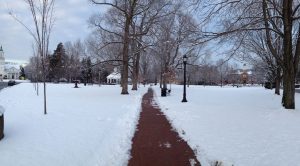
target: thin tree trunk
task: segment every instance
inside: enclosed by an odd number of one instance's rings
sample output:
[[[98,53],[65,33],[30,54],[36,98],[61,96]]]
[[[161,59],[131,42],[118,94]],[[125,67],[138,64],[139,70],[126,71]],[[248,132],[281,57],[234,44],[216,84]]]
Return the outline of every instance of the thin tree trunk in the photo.
[[[45,66],[44,57],[42,57],[42,67],[43,77],[43,81],[44,95],[44,112],[45,116],[47,113],[47,105],[46,98],[47,100],[46,95],[46,77]]]
[[[39,59],[37,55],[37,59],[36,72],[36,82],[37,92],[37,96],[39,96],[39,82],[38,84],[39,80]]]
[[[36,86],[37,91],[35,92],[37,92],[37,96],[39,96],[39,84],[37,79]]]
[[[275,82],[275,94],[280,95],[280,89],[281,75],[281,68],[279,67],[277,67],[276,75]]]
[[[132,80],[132,90],[137,90],[137,81],[138,83],[137,79],[136,70],[137,70],[136,63],[137,55],[134,55],[133,61],[133,65]]]
[[[166,79],[167,75],[168,68],[166,63],[164,63],[165,67],[164,65],[164,72],[162,76],[162,83],[163,89],[167,89],[167,77]]]
[[[159,81],[160,85],[160,88],[162,88],[162,78],[163,80],[162,71],[162,67],[161,65],[160,78],[160,83]]]
[[[134,54],[133,67],[133,72],[132,81],[133,87],[132,85],[132,90],[138,90],[139,71],[140,61],[141,52],[142,44],[138,42],[134,41],[133,42],[133,46],[132,46]],[[140,35],[139,40],[140,41],[142,41],[142,37]],[[134,29],[133,31],[135,31]]]
[[[139,51],[136,55],[134,63],[133,75],[133,79],[132,82],[133,80],[133,85],[132,90],[137,90],[137,88],[139,77],[139,65],[140,57],[140,53]]]

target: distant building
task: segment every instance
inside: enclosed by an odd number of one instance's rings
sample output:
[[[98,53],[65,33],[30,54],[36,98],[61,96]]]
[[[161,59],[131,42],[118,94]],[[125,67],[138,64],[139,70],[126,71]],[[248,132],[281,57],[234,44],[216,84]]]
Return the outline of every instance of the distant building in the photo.
[[[246,64],[244,64],[243,67],[243,69],[238,69],[231,71],[233,72],[228,75],[228,83],[239,84],[251,84],[256,83],[256,79],[252,70],[253,69],[248,69],[246,68]]]
[[[5,60],[4,52],[2,46],[0,48],[0,80],[7,79],[19,79],[20,73],[20,67],[24,67],[29,63],[25,61],[13,60]]]
[[[119,73],[115,67],[114,72],[107,76],[107,84],[120,84],[121,80],[121,76],[120,71]]]

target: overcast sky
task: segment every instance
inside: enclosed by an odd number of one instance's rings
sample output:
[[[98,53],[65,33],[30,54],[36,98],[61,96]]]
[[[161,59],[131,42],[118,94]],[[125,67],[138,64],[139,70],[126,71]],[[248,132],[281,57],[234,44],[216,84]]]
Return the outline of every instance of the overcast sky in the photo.
[[[0,0],[0,45],[2,45],[5,52],[5,59],[24,60],[29,60],[29,57],[32,56],[32,48],[33,38],[29,35],[28,31],[13,19],[7,12],[12,11],[17,15],[17,17],[24,21],[26,25],[32,25],[32,16],[23,0]],[[53,52],[59,42],[74,41],[78,39],[84,40],[86,36],[90,33],[91,29],[88,28],[87,19],[93,14],[99,11],[103,11],[103,7],[93,5],[87,0],[55,0],[55,15],[56,19],[53,31],[52,32],[49,51]]]

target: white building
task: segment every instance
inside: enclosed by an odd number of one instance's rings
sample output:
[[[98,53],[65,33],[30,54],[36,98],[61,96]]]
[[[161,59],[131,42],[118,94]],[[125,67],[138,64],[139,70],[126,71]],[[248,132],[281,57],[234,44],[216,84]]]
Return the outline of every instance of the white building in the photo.
[[[20,66],[24,67],[29,63],[25,61],[11,60],[5,60],[4,53],[2,46],[0,48],[0,80],[7,79],[19,79],[20,73]]]
[[[121,80],[121,75],[118,71],[117,73],[117,69],[115,67],[114,72],[107,76],[107,83],[110,84],[120,84]]]

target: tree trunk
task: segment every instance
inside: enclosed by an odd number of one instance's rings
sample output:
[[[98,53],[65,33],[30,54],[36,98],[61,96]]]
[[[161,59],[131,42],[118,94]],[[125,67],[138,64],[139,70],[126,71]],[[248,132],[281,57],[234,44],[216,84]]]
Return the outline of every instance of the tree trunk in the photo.
[[[121,94],[129,94],[128,91],[128,64],[129,44],[129,32],[130,20],[131,18],[127,16],[126,18],[125,27],[124,37],[123,54],[123,64],[122,69],[123,67],[122,74],[122,80],[121,87],[122,85],[122,90]]]
[[[140,57],[140,53],[139,51],[136,55],[134,64],[133,75],[133,85],[132,90],[137,90],[137,88],[139,77],[139,67]]]
[[[46,71],[45,66],[44,57],[42,57],[42,71],[43,77],[42,75],[43,80],[43,84],[44,96],[43,95],[44,99],[44,113],[46,116],[47,112],[47,99],[46,95],[47,97],[46,92]]]
[[[132,75],[133,73],[132,78],[132,90],[137,90],[138,80],[138,70],[137,72],[138,69],[136,65],[137,63],[137,56],[139,55],[136,55],[135,59],[134,57],[133,67],[133,71]]]
[[[295,77],[294,72],[290,70],[291,71],[284,71],[284,73],[283,74],[287,76],[285,76],[283,81],[284,81],[283,85],[284,95],[282,99],[283,103],[283,106],[287,109],[295,109]]]
[[[141,52],[142,44],[140,43],[136,43],[134,40],[133,42],[133,46],[134,44],[133,48],[136,48],[136,44],[138,44],[138,45],[137,49],[133,49],[134,54],[135,56],[134,55],[133,70],[133,77],[132,82],[133,80],[132,84],[133,82],[132,90],[137,90],[139,77],[140,61]],[[140,35],[139,40],[140,41],[142,41],[142,37]]]
[[[279,67],[277,67],[275,82],[275,94],[280,95],[280,89],[281,75],[281,68]]]
[[[294,87],[295,79],[295,75],[293,61],[293,57],[292,44],[293,46],[292,39],[292,25],[293,21],[292,14],[292,6],[293,2],[290,0],[284,0],[282,1],[283,5],[283,9],[282,7],[284,29],[283,48],[283,73],[284,77],[283,82],[283,87],[284,95],[282,99],[283,103],[283,106],[287,109],[295,109],[295,91]]]
[[[167,89],[167,75],[168,67],[166,63],[164,63],[165,67],[164,65],[164,71],[162,77],[162,83],[163,89]]]
[[[161,66],[160,77],[160,83],[159,81],[160,85],[160,88],[162,88],[162,82],[163,78],[162,73],[162,68]]]
[[[136,69],[137,71],[136,62],[136,58],[138,57],[134,57],[133,64],[132,80],[132,90],[137,90],[138,79],[137,81],[138,77],[137,79],[137,74]]]

